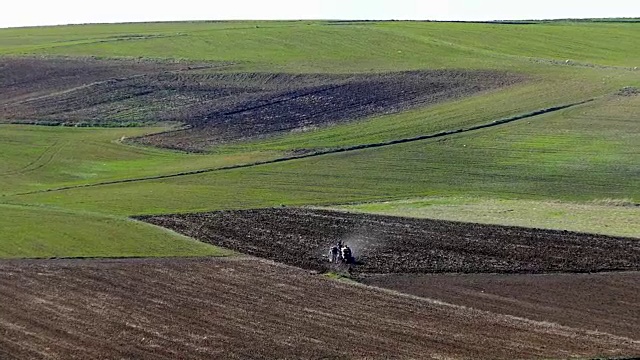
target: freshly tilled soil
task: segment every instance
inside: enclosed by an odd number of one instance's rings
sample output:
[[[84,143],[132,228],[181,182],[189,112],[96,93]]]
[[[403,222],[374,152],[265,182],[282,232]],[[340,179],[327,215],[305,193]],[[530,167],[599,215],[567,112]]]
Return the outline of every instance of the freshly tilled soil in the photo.
[[[143,221],[169,228],[202,241],[252,255],[307,269],[322,271],[336,270],[328,263],[326,256],[331,245],[340,240],[352,247],[358,262],[350,268],[351,274],[419,273],[536,273],[559,272],[596,272],[626,270],[640,270],[640,240],[570,232],[395,217],[298,208],[272,208],[254,210],[224,211],[208,213],[141,217]]]
[[[640,353],[640,341],[605,333],[593,332],[480,311],[397,294],[382,290],[333,281],[298,269],[259,260],[235,259],[90,260],[0,261],[0,359],[201,359],[224,358],[244,359],[285,358],[397,358],[472,359],[555,358],[609,356],[627,356]]]

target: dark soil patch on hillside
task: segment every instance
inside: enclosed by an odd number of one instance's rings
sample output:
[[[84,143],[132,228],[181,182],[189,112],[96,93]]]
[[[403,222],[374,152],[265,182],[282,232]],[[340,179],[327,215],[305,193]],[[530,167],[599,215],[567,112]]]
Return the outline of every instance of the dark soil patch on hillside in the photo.
[[[622,96],[639,96],[640,94],[640,88],[634,87],[624,87],[617,92],[617,95]]]
[[[221,143],[263,137],[285,132],[300,131],[359,119],[377,114],[388,114],[502,87],[523,81],[523,76],[494,71],[439,70],[357,75],[238,73],[221,73],[214,70],[223,64],[197,64],[124,60],[9,58],[0,60],[0,105],[3,110],[2,121],[48,124],[123,125],[169,121],[187,124],[189,129],[148,136],[136,140],[141,143],[190,151],[201,151]]]
[[[184,121],[190,125],[190,129],[145,137],[138,141],[148,144],[193,151],[203,150],[217,144],[235,141],[260,138],[284,132],[304,131],[324,126],[356,120],[374,115],[394,113],[455,98],[467,96],[485,90],[493,89],[512,84],[521,80],[516,76],[487,71],[470,72],[442,70],[438,71],[419,71],[369,75],[329,75],[241,74],[227,75],[216,81],[235,83],[234,77],[255,77],[260,87],[249,83],[243,88],[236,88],[234,93],[224,93],[208,106],[200,108],[198,113]]]
[[[341,239],[354,250],[358,263],[351,268],[352,274],[401,273],[525,273],[562,272],[596,272],[620,270],[640,270],[640,241],[636,239],[611,237],[568,232],[395,217],[292,208],[236,211],[225,211],[208,213],[141,217],[144,221],[169,228],[202,241],[252,255],[308,269],[328,271],[333,269],[325,256],[332,244]]]
[[[145,95],[151,94],[146,84],[151,80],[170,76],[178,76],[185,72],[195,72],[217,68],[226,64],[218,63],[204,64],[181,62],[142,60],[103,60],[92,58],[1,58],[0,63],[0,106],[3,110],[0,121],[19,122],[52,125],[73,125],[81,123],[89,123],[95,125],[114,125],[136,121],[144,122],[164,120],[151,118],[158,112],[151,111],[153,103],[146,103]]]

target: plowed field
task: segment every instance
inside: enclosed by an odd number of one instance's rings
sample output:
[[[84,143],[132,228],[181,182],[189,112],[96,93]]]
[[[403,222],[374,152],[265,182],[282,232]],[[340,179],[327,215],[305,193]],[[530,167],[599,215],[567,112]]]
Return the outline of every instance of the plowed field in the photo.
[[[60,359],[115,358],[155,359],[193,358],[198,359],[225,358],[480,358],[556,358],[628,355],[640,353],[640,342],[627,338],[485,312],[406,296],[366,287],[342,283],[309,274],[302,270],[253,259],[168,259],[164,260],[111,260],[15,261],[0,262],[0,358]]]
[[[557,272],[594,272],[624,270],[640,270],[640,240],[557,231],[373,215],[293,208],[236,211],[225,211],[209,213],[142,217],[144,221],[163,226],[203,241],[249,254],[308,269],[323,271],[332,270],[324,256],[332,245],[340,239],[352,248],[358,261],[351,269],[353,274],[412,273],[534,273]]]
[[[139,95],[140,89],[132,88],[124,92],[115,91],[125,80],[140,78],[148,75],[190,69],[191,64],[163,62],[123,60],[98,60],[90,58],[77,59],[63,58],[2,58],[0,62],[0,104],[3,110],[0,120],[50,121],[48,123],[80,122],[92,118],[87,116],[101,108]]]
[[[436,299],[451,303],[498,313],[512,315],[540,321],[547,321],[573,327],[605,332],[640,340],[640,273],[635,272],[591,274],[545,274],[541,275],[501,274],[396,274],[368,276],[360,280],[364,283],[418,296]]]
[[[15,59],[0,59],[0,102],[3,112],[0,120],[52,124],[123,125],[173,120],[187,125],[188,129],[149,136],[136,140],[146,144],[192,151],[203,150],[220,143],[263,137],[288,131],[304,131],[315,127],[350,121],[377,114],[392,113],[502,87],[523,81],[523,76],[492,71],[469,71],[447,70],[350,75],[226,73],[215,72],[215,68],[225,64],[202,64],[83,59]]]
[[[419,71],[369,75],[295,75],[275,74],[271,75],[237,74],[222,78],[213,82],[220,81],[236,83],[235,77],[255,79],[245,83],[245,87],[233,96],[224,94],[204,108],[195,116],[186,117],[184,121],[191,125],[191,129],[146,137],[138,141],[154,145],[191,150],[203,149],[215,144],[238,140],[258,138],[282,132],[303,131],[321,126],[351,121],[377,114],[392,113],[447,100],[471,95],[480,91],[502,87],[521,80],[517,76],[487,71],[479,72],[468,72],[448,70],[434,71]]]

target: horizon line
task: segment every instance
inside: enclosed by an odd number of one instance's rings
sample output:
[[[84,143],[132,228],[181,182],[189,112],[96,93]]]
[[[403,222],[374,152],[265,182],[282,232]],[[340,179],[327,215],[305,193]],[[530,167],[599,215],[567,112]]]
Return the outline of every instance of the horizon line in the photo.
[[[561,18],[527,19],[463,20],[440,20],[418,19],[235,19],[181,20],[164,20],[109,22],[96,22],[55,24],[16,26],[0,26],[0,30],[7,29],[25,29],[72,26],[111,25],[150,24],[193,23],[253,22],[304,22],[306,21],[319,22],[417,22],[456,23],[497,24],[532,24],[544,22],[560,22],[564,21],[569,22],[585,22],[589,21],[598,22],[608,22],[633,23],[640,22],[640,17],[611,17],[597,18],[589,17],[581,18]]]

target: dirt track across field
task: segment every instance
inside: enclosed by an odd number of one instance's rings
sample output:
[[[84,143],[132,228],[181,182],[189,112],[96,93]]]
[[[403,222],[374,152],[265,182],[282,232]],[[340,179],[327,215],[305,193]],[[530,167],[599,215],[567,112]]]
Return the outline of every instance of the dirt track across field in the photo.
[[[357,285],[340,283],[294,268],[254,259],[228,259],[90,260],[0,261],[0,358],[59,359],[113,358],[158,359],[192,358],[197,359],[226,358],[470,358],[554,358],[608,356],[627,356],[640,353],[640,341],[598,332],[592,332],[448,305]],[[340,346],[342,338],[349,346]]]
[[[226,64],[198,64],[120,60],[9,58],[0,60],[0,105],[3,109],[2,120],[52,124],[76,124],[91,121],[89,125],[126,125],[164,121],[174,121],[188,125],[189,129],[148,136],[135,140],[145,144],[191,151],[201,151],[220,143],[263,137],[283,132],[298,131],[360,119],[371,115],[397,112],[514,84],[525,80],[523,76],[492,71],[435,70],[374,74],[345,74],[341,75],[313,74],[227,73],[216,72],[216,68]]]
[[[523,274],[396,274],[368,276],[360,280],[364,283],[422,297],[432,298],[459,305],[541,321],[547,321],[573,327],[606,332],[640,340],[640,272],[624,272],[622,273],[521,275]]]
[[[199,240],[248,254],[308,269],[328,271],[333,269],[325,258],[331,245],[341,240],[353,249],[359,263],[351,268],[353,274],[416,273],[522,273],[619,271],[640,270],[640,240],[569,232],[395,217],[365,214],[358,214],[300,208],[277,208],[252,210],[224,211],[208,213],[141,217],[143,221],[166,227]]]

